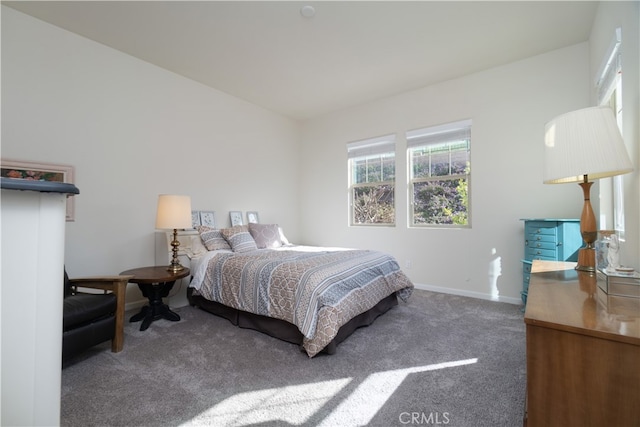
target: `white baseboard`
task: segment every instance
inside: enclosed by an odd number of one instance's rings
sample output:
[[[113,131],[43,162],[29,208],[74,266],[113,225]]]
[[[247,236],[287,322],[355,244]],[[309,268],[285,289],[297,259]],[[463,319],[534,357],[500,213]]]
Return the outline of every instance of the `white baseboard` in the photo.
[[[498,295],[497,299],[489,294],[458,289],[422,284],[414,284],[415,288],[429,291],[443,293],[456,295],[474,298],[494,301],[503,302],[518,305],[522,304],[522,300],[518,298],[499,296]]]
[[[125,312],[134,311],[134,310],[139,311],[144,305],[148,303],[148,301],[145,297],[145,299],[141,299],[133,302],[125,303]]]

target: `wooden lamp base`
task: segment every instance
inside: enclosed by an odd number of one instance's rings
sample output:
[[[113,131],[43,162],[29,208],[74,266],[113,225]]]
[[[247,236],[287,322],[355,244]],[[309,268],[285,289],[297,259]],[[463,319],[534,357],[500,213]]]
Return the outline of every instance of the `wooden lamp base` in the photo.
[[[579,250],[578,255],[578,263],[576,267],[576,270],[591,272],[595,272],[596,259],[595,248],[591,247],[584,247]]]
[[[583,189],[584,203],[580,221],[580,231],[586,246],[580,249],[578,255],[578,263],[575,270],[592,272],[596,272],[596,261],[595,248],[594,244],[597,238],[597,229],[595,217],[590,201],[590,189],[593,183],[588,181],[587,175],[584,175],[584,181],[579,184]]]

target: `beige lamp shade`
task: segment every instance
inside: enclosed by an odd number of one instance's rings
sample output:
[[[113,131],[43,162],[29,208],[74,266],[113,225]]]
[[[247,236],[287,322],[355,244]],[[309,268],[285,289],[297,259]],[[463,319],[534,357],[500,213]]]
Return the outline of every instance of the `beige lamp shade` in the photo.
[[[580,182],[584,181],[584,176],[588,175],[589,180],[598,179],[628,173],[634,170],[612,111],[610,107],[601,106],[582,109],[558,116],[546,124],[545,133],[545,147],[544,184],[550,184]]]
[[[158,229],[179,229],[190,228],[192,227],[191,216],[191,202],[189,196],[179,195],[159,195],[157,208],[156,227]]]

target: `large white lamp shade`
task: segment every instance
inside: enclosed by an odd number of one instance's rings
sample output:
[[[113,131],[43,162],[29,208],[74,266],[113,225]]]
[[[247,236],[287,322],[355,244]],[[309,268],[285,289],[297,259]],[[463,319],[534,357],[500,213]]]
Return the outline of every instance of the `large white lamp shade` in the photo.
[[[595,271],[595,254],[594,243],[597,237],[596,219],[590,201],[590,179],[598,179],[633,172],[633,166],[627,152],[613,112],[609,107],[601,106],[582,109],[558,116],[546,124],[545,133],[545,161],[543,182],[547,184],[569,183],[578,182],[583,189],[584,201],[579,228],[586,246],[579,250],[577,269],[591,272]]]

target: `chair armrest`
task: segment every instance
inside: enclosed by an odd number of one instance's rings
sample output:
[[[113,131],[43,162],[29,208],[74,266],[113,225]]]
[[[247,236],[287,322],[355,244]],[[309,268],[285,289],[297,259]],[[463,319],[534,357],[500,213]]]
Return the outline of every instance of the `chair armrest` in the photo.
[[[122,350],[124,342],[124,323],[125,301],[126,286],[129,280],[133,278],[133,275],[122,275],[120,276],[107,276],[79,278],[70,279],[70,284],[75,287],[80,287],[105,290],[113,292],[116,297],[116,327],[114,339],[112,341],[112,352],[118,352]]]
[[[78,278],[70,279],[69,281],[72,286],[106,290],[117,292],[121,286],[125,286],[128,282],[128,280],[134,277],[133,275],[123,275],[119,276],[102,276]]]

